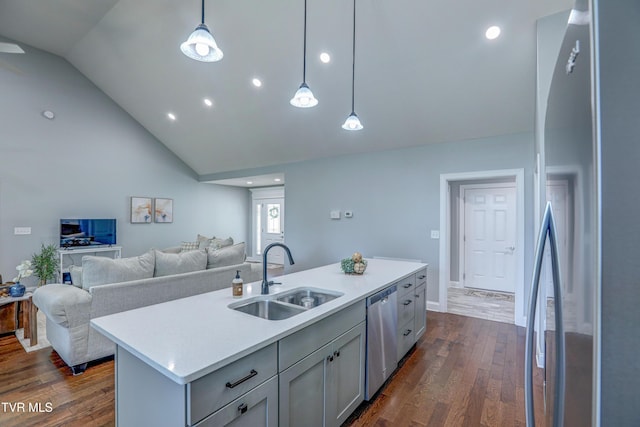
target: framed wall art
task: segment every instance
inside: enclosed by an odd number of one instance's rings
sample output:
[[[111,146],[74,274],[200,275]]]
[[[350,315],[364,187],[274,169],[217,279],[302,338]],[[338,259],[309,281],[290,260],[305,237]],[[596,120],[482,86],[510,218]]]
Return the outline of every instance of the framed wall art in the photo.
[[[173,223],[173,199],[163,198],[155,198],[154,200],[155,210],[154,219],[156,223]]]
[[[152,223],[152,214],[153,210],[152,203],[152,198],[148,197],[139,197],[131,196],[130,219],[131,223]]]

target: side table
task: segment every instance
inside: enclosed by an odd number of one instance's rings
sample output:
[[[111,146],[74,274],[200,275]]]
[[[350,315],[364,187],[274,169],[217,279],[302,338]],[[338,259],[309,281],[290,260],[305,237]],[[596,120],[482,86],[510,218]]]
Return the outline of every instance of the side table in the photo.
[[[0,333],[13,332],[21,326],[24,328],[24,338],[29,338],[31,347],[36,345],[38,340],[37,327],[37,308],[32,301],[32,292],[27,292],[21,297],[14,297],[0,298]]]

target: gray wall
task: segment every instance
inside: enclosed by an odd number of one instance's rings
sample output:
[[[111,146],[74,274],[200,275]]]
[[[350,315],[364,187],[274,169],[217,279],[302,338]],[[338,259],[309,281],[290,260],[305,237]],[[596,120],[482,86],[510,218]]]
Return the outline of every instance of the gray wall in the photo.
[[[596,44],[599,60],[601,156],[602,223],[601,258],[602,267],[601,302],[602,388],[602,425],[621,426],[640,426],[640,365],[637,360],[640,349],[640,275],[639,246],[640,238],[638,216],[640,209],[638,186],[640,179],[640,81],[640,37],[639,33],[640,9],[637,0],[605,1],[594,1],[598,19],[596,26],[600,42]]]
[[[367,257],[378,256],[419,259],[430,264],[428,294],[428,301],[438,302],[439,241],[430,238],[430,230],[439,230],[439,186],[440,174],[490,170],[525,168],[525,231],[526,260],[530,259],[533,245],[532,234],[532,179],[534,143],[532,133],[505,136],[338,157],[202,177],[201,179],[220,179],[278,171],[285,173],[286,189],[285,239],[292,251],[296,264],[289,271],[299,270],[336,262],[358,250]],[[330,220],[330,210],[353,210],[354,216],[350,219]],[[530,265],[525,265],[526,278],[531,274]]]
[[[200,183],[195,173],[170,152],[125,112],[67,62],[59,57],[25,46],[26,55],[4,55],[2,60],[19,73],[0,67],[0,114],[2,125],[0,131],[0,273],[5,281],[16,276],[15,266],[40,248],[41,243],[58,243],[59,219],[70,217],[112,217],[118,220],[118,244],[123,246],[123,256],[137,255],[153,247],[159,248],[178,244],[184,240],[194,240],[198,233],[232,237],[237,241],[245,241],[248,237],[249,196],[247,190]],[[129,196],[169,197],[174,199],[174,224],[129,224]],[[22,236],[12,234],[17,226],[32,227],[32,235]],[[56,119],[50,122],[40,114],[45,108],[56,112]],[[36,283],[33,278],[27,284]]]

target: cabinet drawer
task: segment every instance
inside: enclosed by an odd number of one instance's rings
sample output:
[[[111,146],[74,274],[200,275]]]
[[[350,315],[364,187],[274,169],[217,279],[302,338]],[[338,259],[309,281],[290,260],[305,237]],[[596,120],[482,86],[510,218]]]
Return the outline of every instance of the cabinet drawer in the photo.
[[[410,292],[414,290],[416,282],[416,276],[417,275],[413,274],[397,282],[396,283],[398,291],[398,299],[401,300],[403,296]]]
[[[278,423],[278,379],[276,375],[270,379],[211,415],[196,425],[196,427],[218,427],[232,425],[230,424],[252,427],[277,427]]]
[[[427,279],[427,270],[426,268],[421,270],[416,273],[416,287],[422,285],[420,284],[426,283]]]
[[[404,356],[415,343],[415,337],[414,324],[413,320],[400,327],[398,333],[398,346],[397,350],[398,362]]]
[[[399,298],[397,303],[398,305],[398,326],[403,325],[414,318],[415,308],[415,297],[413,292],[409,292]]]
[[[187,388],[188,411],[187,416],[191,426],[207,416],[273,376],[277,374],[277,344],[274,343],[201,378],[190,383]]]
[[[279,369],[281,373],[284,370],[313,352],[357,325],[366,320],[366,302],[362,300],[342,310],[284,338],[279,341]]]

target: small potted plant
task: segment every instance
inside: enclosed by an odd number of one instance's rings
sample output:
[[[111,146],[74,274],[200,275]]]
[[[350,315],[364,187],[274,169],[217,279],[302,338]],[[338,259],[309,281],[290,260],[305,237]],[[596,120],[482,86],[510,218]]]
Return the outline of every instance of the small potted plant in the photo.
[[[54,244],[46,245],[42,244],[41,250],[39,254],[33,254],[31,262],[32,266],[33,274],[39,278],[39,286],[45,285],[50,280],[55,279],[58,272],[59,262],[57,252],[57,248]]]

